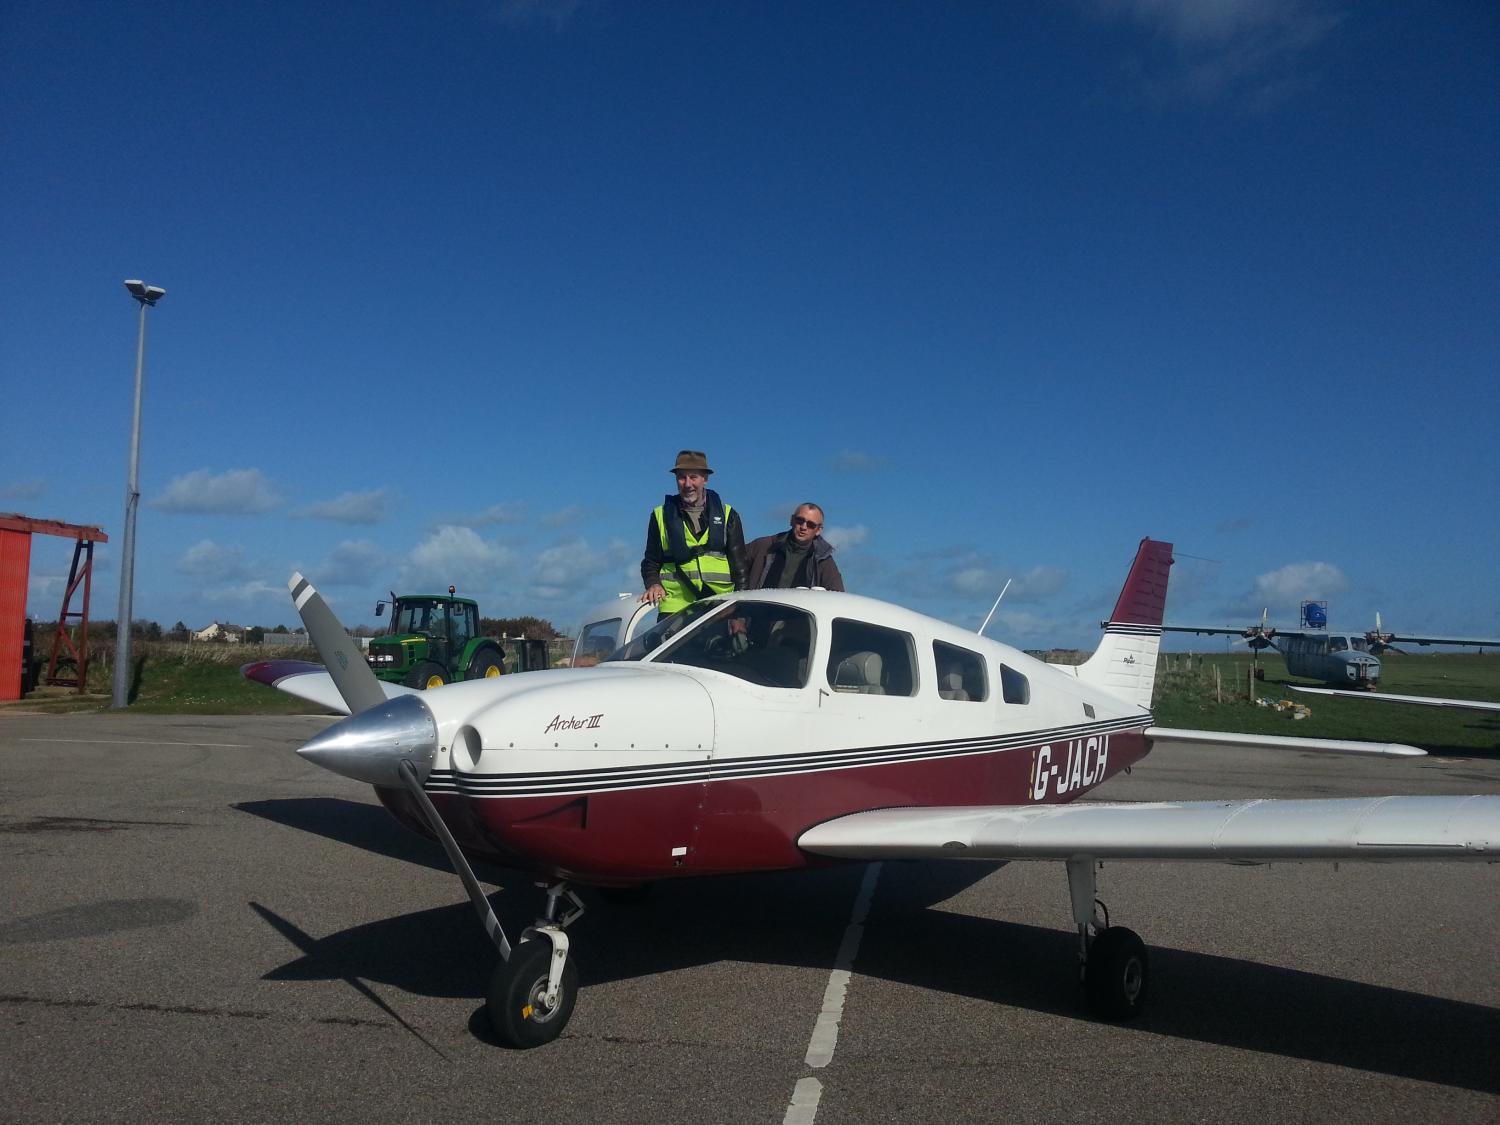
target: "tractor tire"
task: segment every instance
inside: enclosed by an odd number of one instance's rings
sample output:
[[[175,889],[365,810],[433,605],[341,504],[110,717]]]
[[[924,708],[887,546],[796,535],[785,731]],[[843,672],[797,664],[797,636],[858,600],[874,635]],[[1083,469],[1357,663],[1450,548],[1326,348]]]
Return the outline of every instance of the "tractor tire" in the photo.
[[[503,674],[503,663],[498,653],[491,649],[483,649],[474,654],[467,672],[467,679],[495,678]]]
[[[441,665],[431,661],[421,661],[406,678],[406,686],[425,690],[446,685],[449,681],[449,677],[446,671]]]

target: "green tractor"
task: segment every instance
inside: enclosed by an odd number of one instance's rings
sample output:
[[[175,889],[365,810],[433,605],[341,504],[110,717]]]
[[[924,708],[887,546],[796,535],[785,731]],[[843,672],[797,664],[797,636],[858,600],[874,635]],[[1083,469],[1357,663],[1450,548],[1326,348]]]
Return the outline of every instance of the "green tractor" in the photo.
[[[501,676],[505,671],[506,653],[499,639],[480,635],[478,605],[473,599],[455,597],[455,588],[450,586],[448,595],[391,595],[392,615],[390,631],[369,642],[368,661],[378,678],[425,690],[452,682]],[[545,641],[518,640],[514,671],[547,666]],[[383,600],[376,605],[375,614],[382,617],[387,603]]]

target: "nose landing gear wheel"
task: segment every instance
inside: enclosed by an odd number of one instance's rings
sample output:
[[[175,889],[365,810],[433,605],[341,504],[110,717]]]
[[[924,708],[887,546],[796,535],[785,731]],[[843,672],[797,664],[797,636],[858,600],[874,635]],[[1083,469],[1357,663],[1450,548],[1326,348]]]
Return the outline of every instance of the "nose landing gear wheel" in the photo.
[[[492,977],[487,998],[487,1013],[492,1027],[501,1040],[509,1046],[524,1049],[542,1045],[556,1039],[571,1018],[577,995],[577,973],[573,958],[569,956],[565,962],[555,1004],[549,1009],[543,1000],[548,987],[553,944],[544,938],[524,941],[514,948],[509,959],[498,964]]]
[[[1148,963],[1146,948],[1137,934],[1125,927],[1111,926],[1098,933],[1091,944],[1086,962],[1084,980],[1086,999],[1089,1007],[1097,1016],[1114,1021],[1125,1021],[1134,1018],[1141,1010],[1147,993]]]

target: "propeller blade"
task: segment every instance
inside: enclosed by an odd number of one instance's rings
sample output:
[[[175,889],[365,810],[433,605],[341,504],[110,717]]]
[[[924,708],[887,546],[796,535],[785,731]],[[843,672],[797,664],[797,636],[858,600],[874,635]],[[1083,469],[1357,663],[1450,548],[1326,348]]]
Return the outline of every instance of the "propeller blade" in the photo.
[[[316,589],[299,573],[294,573],[288,584],[295,606],[337,689],[353,715],[385,702],[386,696],[357,643],[350,637]]]

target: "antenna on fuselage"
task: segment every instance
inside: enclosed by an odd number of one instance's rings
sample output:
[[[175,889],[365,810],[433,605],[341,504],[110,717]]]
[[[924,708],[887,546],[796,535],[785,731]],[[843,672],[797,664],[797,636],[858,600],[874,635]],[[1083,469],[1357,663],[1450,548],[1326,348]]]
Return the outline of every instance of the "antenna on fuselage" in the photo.
[[[984,631],[999,605],[1012,580],[1008,578],[998,597],[978,630],[978,635],[983,635]]]

